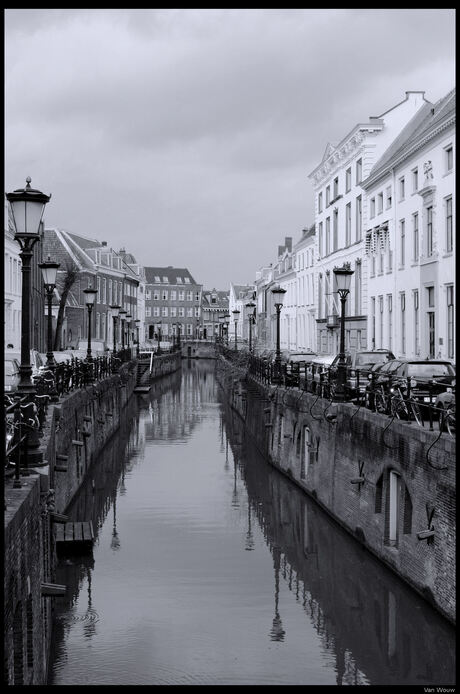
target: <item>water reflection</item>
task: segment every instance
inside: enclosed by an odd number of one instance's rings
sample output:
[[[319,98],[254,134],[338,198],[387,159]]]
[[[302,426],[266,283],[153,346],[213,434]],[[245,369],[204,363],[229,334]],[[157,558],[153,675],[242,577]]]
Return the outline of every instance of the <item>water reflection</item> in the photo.
[[[55,599],[55,634],[50,672],[50,684],[417,684],[454,684],[454,629],[337,526],[295,486],[266,463],[245,432],[240,418],[228,407],[214,378],[212,362],[183,362],[183,370],[152,384],[150,393],[131,400],[118,433],[110,440],[67,513],[72,520],[92,520],[96,538],[93,555],[66,558],[60,562],[55,582],[68,586],[67,597]]]
[[[337,684],[412,684],[455,683],[455,644],[453,627],[330,519],[292,483],[267,464],[244,430],[242,422],[224,405],[226,428],[233,453],[245,482],[249,499],[273,555],[275,570],[275,618],[270,638],[274,638],[275,624],[280,623],[277,604],[279,565],[289,590],[295,592],[296,600],[302,591],[302,606],[309,615],[326,650],[335,653]]]

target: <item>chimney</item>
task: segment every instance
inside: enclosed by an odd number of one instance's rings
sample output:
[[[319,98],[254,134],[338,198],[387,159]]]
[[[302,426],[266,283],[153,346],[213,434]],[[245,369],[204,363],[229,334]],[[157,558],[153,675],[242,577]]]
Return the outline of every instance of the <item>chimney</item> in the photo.
[[[106,241],[102,241],[101,244],[101,246],[105,247],[107,246],[107,242]]]
[[[292,237],[285,237],[285,246],[288,250],[290,253],[292,250]]]
[[[278,246],[278,256],[281,256],[283,254],[285,247],[283,246]]]

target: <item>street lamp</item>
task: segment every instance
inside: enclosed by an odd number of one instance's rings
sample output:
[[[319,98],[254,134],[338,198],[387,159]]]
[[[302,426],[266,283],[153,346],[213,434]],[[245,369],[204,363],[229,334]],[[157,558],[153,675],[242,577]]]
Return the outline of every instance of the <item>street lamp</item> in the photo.
[[[54,371],[56,365],[53,353],[52,334],[52,300],[53,294],[56,284],[57,271],[61,264],[52,262],[49,255],[48,260],[38,265],[42,271],[42,272],[48,306],[48,326],[47,345],[48,349],[47,354],[47,361],[46,365],[49,370]]]
[[[20,381],[18,385],[18,391],[25,396],[29,396],[30,401],[33,401],[36,391],[31,379],[32,369],[30,362],[30,304],[31,288],[30,284],[31,262],[34,244],[40,239],[40,226],[45,206],[49,202],[51,195],[47,195],[30,187],[31,178],[27,176],[25,189],[18,189],[11,193],[7,193],[6,197],[10,205],[15,231],[14,239],[19,243],[21,250],[19,254],[21,258],[22,286],[21,321],[21,364],[19,369]]]
[[[91,321],[92,311],[97,293],[97,289],[91,288],[93,287],[89,287],[82,292],[87,296],[85,300],[88,312],[88,336],[87,357],[87,361],[90,362],[92,361],[91,350]]]
[[[238,309],[236,309],[232,311],[234,318],[235,331],[234,335],[235,339],[235,345],[234,349],[237,350],[237,329],[238,319],[240,312]]]
[[[121,307],[118,305],[111,305],[110,308],[112,312],[113,324],[113,354],[115,354],[116,350],[116,331],[118,318]]]
[[[137,345],[137,349],[136,354],[137,352],[137,358],[139,358],[139,330],[141,322],[140,319],[136,319],[135,321],[136,331]]]
[[[226,338],[226,343],[228,347],[229,341],[229,330],[230,314],[228,313],[227,312],[224,316],[224,323]]]
[[[335,399],[341,403],[345,400],[346,367],[345,352],[345,306],[348,295],[350,291],[351,277],[355,272],[351,269],[349,263],[345,263],[342,268],[334,267],[333,271],[336,278],[337,286],[337,292],[340,298],[341,304],[340,344],[339,358],[337,368],[337,383],[335,395]]]
[[[181,345],[181,323],[177,323],[177,343],[179,349]]]
[[[271,290],[274,298],[274,303],[276,311],[276,319],[277,323],[276,334],[276,345],[275,368],[275,382],[279,383],[281,379],[281,362],[280,339],[280,314],[283,303],[286,290],[278,285]]]
[[[129,351],[130,347],[130,329],[132,316],[131,314],[127,314],[126,316],[127,326],[127,348]]]
[[[157,338],[158,342],[157,353],[160,354],[161,331],[161,322],[158,322],[157,325]]]
[[[224,318],[222,315],[218,317],[219,327],[218,326],[219,334],[218,332],[220,342],[223,342],[223,334],[224,322]]]
[[[254,312],[251,310],[255,308],[256,304],[252,301],[251,301],[246,304],[247,313],[249,324],[249,352],[252,352],[252,324],[254,316]]]
[[[122,351],[124,351],[125,347],[125,328],[124,324],[125,322],[125,318],[128,312],[124,309],[120,309],[119,314],[119,316],[121,320],[121,331],[122,347]]]

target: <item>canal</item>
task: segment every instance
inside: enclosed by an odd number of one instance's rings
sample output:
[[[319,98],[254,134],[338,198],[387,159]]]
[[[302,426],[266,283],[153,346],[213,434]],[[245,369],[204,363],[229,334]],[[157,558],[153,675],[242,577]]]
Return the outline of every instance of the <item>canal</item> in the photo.
[[[203,360],[182,363],[182,370],[154,383],[149,394],[132,398],[120,429],[106,447],[67,513],[72,520],[92,520],[96,539],[91,555],[61,557],[55,582],[67,585],[67,596],[55,599],[54,634],[48,679],[50,685],[355,685],[455,684],[455,629],[416,594],[341,529],[300,490],[264,460],[245,433],[241,420],[228,406],[214,375],[214,362]]]

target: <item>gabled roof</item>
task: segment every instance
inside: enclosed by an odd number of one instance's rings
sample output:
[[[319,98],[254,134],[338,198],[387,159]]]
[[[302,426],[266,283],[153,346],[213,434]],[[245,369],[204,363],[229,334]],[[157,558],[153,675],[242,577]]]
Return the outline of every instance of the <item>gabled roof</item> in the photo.
[[[323,155],[321,163],[322,163],[327,160],[330,155],[336,150],[336,147],[330,143],[328,143],[326,147],[325,151]]]
[[[210,306],[210,307],[218,310],[221,309],[227,309],[229,305],[229,291],[223,291],[212,289],[214,290],[203,290],[203,302]],[[217,301],[214,304],[210,301],[215,294]]]
[[[146,283],[160,285],[160,284],[181,285],[187,286],[188,285],[198,285],[187,268],[175,268],[171,266],[165,267],[146,267],[145,268]],[[177,282],[179,277],[183,281]],[[163,281],[165,277],[168,281]],[[159,281],[155,279],[159,277]],[[188,278],[188,282],[184,281]]]
[[[373,167],[367,179],[361,185],[365,188],[385,174],[394,166],[401,162],[428,139],[436,133],[438,127],[444,122],[455,118],[456,107],[455,102],[455,88],[433,105],[429,102],[423,105]]]

